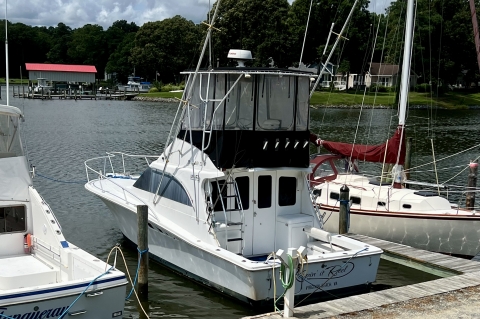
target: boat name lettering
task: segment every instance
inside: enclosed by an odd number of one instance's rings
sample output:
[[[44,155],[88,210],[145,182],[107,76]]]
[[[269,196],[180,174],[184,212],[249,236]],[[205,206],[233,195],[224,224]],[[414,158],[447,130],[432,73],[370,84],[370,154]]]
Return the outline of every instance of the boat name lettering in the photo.
[[[12,315],[7,315],[3,313],[9,309],[2,307],[0,307],[0,315],[7,316],[16,319],[38,319],[53,318],[57,318],[69,307],[65,307],[53,308],[41,311],[40,310],[33,312],[24,313]]]
[[[327,279],[338,278],[343,277],[349,274],[355,267],[355,266],[352,262],[348,262],[341,265],[330,266],[320,270],[313,271],[308,273],[303,276],[306,279]]]
[[[309,285],[305,287],[305,290],[319,290],[319,289],[333,286],[337,286],[339,284],[336,281],[334,282],[326,282],[323,284],[319,286],[313,285]]]

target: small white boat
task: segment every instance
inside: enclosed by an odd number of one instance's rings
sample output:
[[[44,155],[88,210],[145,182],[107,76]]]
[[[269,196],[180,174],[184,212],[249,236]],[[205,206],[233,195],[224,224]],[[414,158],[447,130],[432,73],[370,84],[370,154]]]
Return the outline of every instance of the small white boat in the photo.
[[[46,94],[52,90],[53,88],[53,86],[49,85],[46,78],[38,78],[37,81],[37,85],[33,87],[33,92],[36,93]]]
[[[295,293],[297,299],[335,295],[367,290],[375,279],[382,250],[343,236],[328,233],[322,229],[323,223],[322,217],[312,203],[312,194],[306,177],[311,171],[309,167],[308,128],[309,89],[312,73],[286,69],[245,67],[242,61],[252,59],[250,51],[230,50],[229,57],[234,57],[240,62],[237,68],[219,68],[183,72],[188,76],[187,87],[171,131],[171,138],[161,156],[130,155],[123,153],[114,153],[85,162],[88,180],[86,189],[101,198],[111,211],[123,234],[132,242],[136,242],[136,205],[147,205],[149,213],[149,254],[157,261],[197,281],[250,304],[270,303],[284,291],[278,278],[281,266],[280,260],[274,258],[276,252],[305,247],[303,258],[304,269],[295,271],[297,281]],[[141,174],[129,174],[136,165],[135,160],[148,164]]]
[[[19,126],[23,118],[22,112],[16,107],[0,104],[0,290],[0,318],[58,318],[63,315],[81,318],[98,319],[117,317],[121,318],[124,309],[126,282],[125,274],[115,269],[66,240],[53,211],[32,185],[32,180],[23,151]]]
[[[153,85],[149,82],[143,82],[141,77],[135,76],[128,76],[128,81],[126,85],[119,85],[118,88],[120,91],[127,90],[125,91],[144,92],[148,92],[152,86]]]

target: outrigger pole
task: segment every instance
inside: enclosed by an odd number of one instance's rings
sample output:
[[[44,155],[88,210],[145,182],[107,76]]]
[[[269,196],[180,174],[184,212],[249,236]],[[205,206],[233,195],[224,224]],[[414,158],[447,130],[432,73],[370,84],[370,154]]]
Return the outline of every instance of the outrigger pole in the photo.
[[[358,2],[358,0],[355,0],[355,1],[347,18],[340,32],[340,33],[337,34],[332,31],[331,32],[337,35],[337,38],[329,55],[323,66],[321,71],[318,76],[316,81],[310,93],[310,98],[311,98],[315,90],[318,85],[323,73],[324,72],[329,61],[334,52],[337,45],[344,32],[349,21]],[[330,38],[330,34],[329,32],[329,36]]]

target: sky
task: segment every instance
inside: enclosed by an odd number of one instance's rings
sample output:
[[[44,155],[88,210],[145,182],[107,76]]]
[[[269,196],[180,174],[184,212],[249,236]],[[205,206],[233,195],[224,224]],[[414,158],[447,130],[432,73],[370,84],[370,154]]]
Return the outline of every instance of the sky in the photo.
[[[56,26],[60,21],[72,28],[77,28],[89,24],[97,24],[102,26],[106,29],[118,20],[124,20],[135,23],[140,26],[149,21],[157,21],[179,15],[196,23],[202,22],[206,18],[210,5],[216,0],[0,0],[0,17],[5,17],[5,1],[7,1],[7,19],[14,23],[19,22],[33,26]],[[370,11],[384,12],[387,0],[371,0]],[[295,0],[289,0],[290,4]]]

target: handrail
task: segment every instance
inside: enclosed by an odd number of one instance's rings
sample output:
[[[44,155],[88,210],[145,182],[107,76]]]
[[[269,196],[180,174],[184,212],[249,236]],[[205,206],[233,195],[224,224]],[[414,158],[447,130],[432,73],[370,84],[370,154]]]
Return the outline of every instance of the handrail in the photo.
[[[321,227],[323,227],[324,223],[324,215],[321,215],[321,211],[318,208],[316,201],[316,197],[313,193],[313,191],[311,187],[310,188],[310,183],[308,177],[309,174],[305,174],[304,177],[305,182],[310,196],[311,202],[312,200],[312,205],[314,209],[316,215]]]
[[[111,158],[115,157],[115,154],[122,154],[122,161],[123,171],[125,171],[124,162],[124,156],[135,158],[145,158],[148,166],[148,158],[157,158],[160,156],[154,155],[134,155],[121,152],[106,152],[107,154],[106,156],[102,156],[89,159],[84,162],[86,170],[88,184],[91,182],[89,174],[89,171],[93,172],[97,176],[101,186],[102,191],[105,191],[101,182],[103,180],[107,181],[119,188],[123,191],[123,199],[127,204],[128,202],[127,194],[139,201],[144,205],[148,206],[148,208],[152,211],[154,210],[146,202],[134,194],[117,183],[111,178],[106,175],[110,173],[108,173],[96,170],[89,166],[88,163],[95,160],[108,159],[111,163]],[[159,218],[155,215],[157,214],[152,214],[158,222]],[[116,174],[112,164],[112,174]]]

